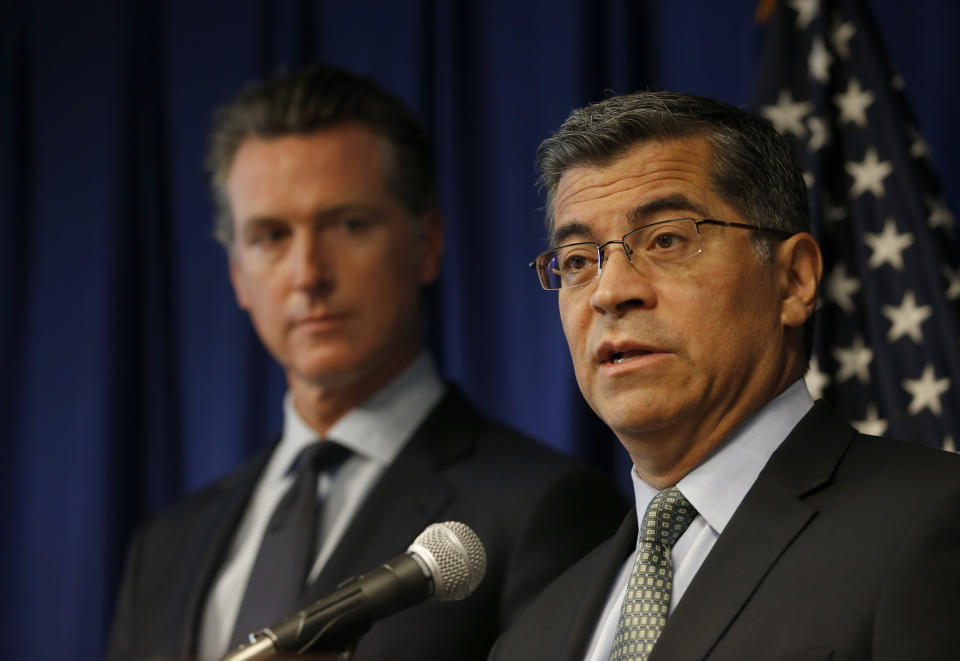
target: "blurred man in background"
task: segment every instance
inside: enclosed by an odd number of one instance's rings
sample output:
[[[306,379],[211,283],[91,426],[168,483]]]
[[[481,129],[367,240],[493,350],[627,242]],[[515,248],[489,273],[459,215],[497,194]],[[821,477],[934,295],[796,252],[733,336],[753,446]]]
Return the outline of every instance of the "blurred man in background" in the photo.
[[[432,148],[420,123],[402,103],[369,81],[329,66],[316,65],[250,85],[216,114],[207,163],[218,208],[216,234],[227,250],[231,282],[261,341],[287,374],[283,434],[275,444],[224,479],[172,508],[145,526],[132,542],[108,654],[115,661],[161,656],[219,657],[260,629],[332,592],[342,580],[371,569],[400,552],[432,521],[456,520],[471,526],[487,548],[486,579],[465,602],[423,604],[377,622],[359,642],[358,659],[482,659],[499,633],[546,583],[614,529],[626,508],[606,478],[482,416],[455,387],[442,381],[420,338],[422,292],[439,274],[444,230],[436,202]]]

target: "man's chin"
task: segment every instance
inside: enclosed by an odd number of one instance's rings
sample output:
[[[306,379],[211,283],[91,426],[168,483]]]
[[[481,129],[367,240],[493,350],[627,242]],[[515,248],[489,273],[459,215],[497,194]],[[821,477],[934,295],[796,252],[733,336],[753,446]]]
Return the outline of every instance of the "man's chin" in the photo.
[[[335,389],[347,387],[363,378],[362,365],[360,361],[344,361],[342,355],[334,359],[301,361],[295,364],[292,369],[287,370],[288,379],[294,379],[324,389]]]
[[[380,388],[409,364],[411,359],[404,359],[410,353],[399,350],[393,352],[372,350],[368,347],[344,344],[340,344],[333,346],[327,345],[312,351],[305,351],[297,353],[286,369],[288,381],[295,379],[308,385],[327,390],[350,388],[362,391]]]
[[[628,395],[624,392],[621,397],[606,399],[601,407],[594,407],[595,412],[607,425],[619,435],[623,434],[633,436],[659,432],[677,423],[681,415],[670,402],[661,402],[639,393]]]

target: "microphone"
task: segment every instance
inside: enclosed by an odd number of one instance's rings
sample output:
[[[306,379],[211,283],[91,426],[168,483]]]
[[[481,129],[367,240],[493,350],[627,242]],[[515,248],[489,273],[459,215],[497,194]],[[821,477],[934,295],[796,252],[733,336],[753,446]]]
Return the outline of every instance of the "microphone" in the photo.
[[[332,594],[262,630],[249,634],[250,642],[227,654],[221,661],[257,661],[273,658],[275,654],[300,654],[309,650],[325,637],[363,631],[378,619],[429,599],[441,600],[460,600],[470,595],[480,583],[486,571],[486,554],[482,543],[471,528],[460,522],[432,523],[416,538],[406,551],[369,572],[348,579]]]

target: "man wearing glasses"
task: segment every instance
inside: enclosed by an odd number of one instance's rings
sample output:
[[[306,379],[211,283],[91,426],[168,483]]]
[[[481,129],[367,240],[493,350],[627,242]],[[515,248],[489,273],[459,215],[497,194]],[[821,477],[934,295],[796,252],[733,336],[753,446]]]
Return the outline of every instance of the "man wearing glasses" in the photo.
[[[960,603],[960,458],[922,447],[858,434],[822,402],[814,403],[802,380],[809,357],[812,315],[822,268],[821,252],[809,229],[806,187],[786,142],[763,122],[738,109],[713,100],[665,91],[615,97],[574,112],[538,151],[551,246],[531,264],[544,288],[555,291],[579,387],[594,411],[612,428],[631,457],[636,506],[615,535],[554,582],[500,641],[490,657],[497,660],[778,659],[955,659]]]
[[[483,417],[455,387],[442,381],[420,338],[421,288],[436,280],[444,235],[435,199],[433,154],[426,132],[408,108],[372,82],[332,67],[316,65],[258,82],[240,92],[215,118],[208,163],[218,208],[217,235],[225,247],[237,302],[248,312],[259,338],[285,371],[288,388],[280,440],[237,471],[147,524],[132,543],[108,654],[111,661],[157,658],[218,658],[257,631],[333,592],[337,585],[401,553],[430,522],[459,521],[473,528],[487,549],[487,575],[470,598],[456,602],[422,604],[376,622],[355,650],[359,659],[426,660],[483,659],[497,636],[545,584],[613,530],[625,510],[619,493],[607,479]]]

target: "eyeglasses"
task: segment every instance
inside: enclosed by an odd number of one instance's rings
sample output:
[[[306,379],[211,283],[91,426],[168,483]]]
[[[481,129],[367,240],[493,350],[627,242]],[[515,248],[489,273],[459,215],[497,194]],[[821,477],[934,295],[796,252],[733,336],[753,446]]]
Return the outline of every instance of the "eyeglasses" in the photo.
[[[563,245],[543,252],[527,266],[536,269],[540,283],[545,290],[565,289],[584,285],[599,277],[603,265],[605,248],[612,244],[621,244],[628,260],[638,271],[641,267],[640,262],[660,266],[685,260],[701,253],[702,249],[700,226],[705,224],[746,229],[773,234],[782,239],[789,237],[793,233],[747,224],[709,219],[697,220],[689,218],[662,221],[642,226],[632,230],[623,236],[621,240],[613,240],[600,244],[593,242],[580,242]]]

